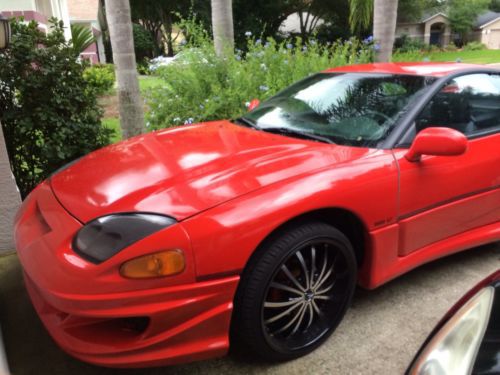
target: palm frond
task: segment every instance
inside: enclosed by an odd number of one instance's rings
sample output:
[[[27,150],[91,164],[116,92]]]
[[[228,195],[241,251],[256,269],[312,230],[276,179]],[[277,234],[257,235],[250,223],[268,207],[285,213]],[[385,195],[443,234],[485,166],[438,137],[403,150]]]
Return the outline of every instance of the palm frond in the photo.
[[[76,24],[72,24],[71,27],[72,38],[71,42],[75,53],[79,54],[83,52],[96,41],[91,29],[83,25]]]
[[[350,8],[350,15],[349,19],[352,32],[358,32],[369,28],[372,20],[374,8],[374,0],[349,0]]]

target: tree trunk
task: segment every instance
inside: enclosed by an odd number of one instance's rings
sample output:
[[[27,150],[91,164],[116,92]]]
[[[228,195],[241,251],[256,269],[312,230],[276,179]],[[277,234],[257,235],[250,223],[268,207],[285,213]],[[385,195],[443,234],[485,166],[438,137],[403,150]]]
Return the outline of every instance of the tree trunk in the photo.
[[[168,57],[173,57],[175,53],[173,45],[173,39],[172,35],[173,31],[173,22],[171,17],[170,14],[169,14],[164,17],[162,17],[163,21],[162,22],[165,33],[164,37],[166,41],[167,49],[166,53]]]
[[[0,253],[14,250],[14,245],[12,235],[14,217],[20,205],[20,195],[11,171],[8,155],[5,145],[2,126],[0,123],[0,181],[2,181],[0,185]]]
[[[222,56],[225,50],[234,48],[234,28],[233,23],[232,0],[211,0],[212,10],[212,23],[214,39],[215,49],[218,56]]]
[[[106,6],[106,12],[113,54],[113,60],[115,65],[118,87],[119,110],[122,133],[124,139],[144,132],[144,120],[143,107],[139,89],[138,75],[137,73],[132,28],[130,7],[129,0],[105,0]]]
[[[397,18],[398,0],[374,0],[374,25],[373,34],[375,42],[378,44],[379,48],[376,55],[376,60],[379,62],[389,62],[392,57],[393,47],[395,39],[395,34]]]

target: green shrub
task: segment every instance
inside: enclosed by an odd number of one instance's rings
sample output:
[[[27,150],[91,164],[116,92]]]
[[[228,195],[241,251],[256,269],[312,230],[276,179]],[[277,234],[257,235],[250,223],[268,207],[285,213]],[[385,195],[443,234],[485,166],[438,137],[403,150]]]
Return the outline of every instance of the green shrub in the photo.
[[[428,55],[423,52],[424,51],[417,50],[405,52],[402,52],[398,50],[393,54],[392,58],[392,62],[420,62],[425,60],[428,59]]]
[[[426,45],[422,40],[413,38],[405,34],[400,37],[397,38],[394,45],[395,50],[402,52],[402,53],[418,51],[422,50],[426,48]]]
[[[155,46],[151,35],[142,25],[134,23],[133,26],[133,30],[134,46],[136,57],[136,61],[139,62],[143,61],[147,57],[152,57]]]
[[[458,50],[458,48],[454,42],[450,42],[444,49],[445,51],[454,52]]]
[[[442,50],[442,48],[440,46],[432,44],[428,45],[427,44],[423,50],[428,53],[434,53],[441,52]]]
[[[115,80],[115,72],[113,64],[97,64],[92,66],[85,69],[83,76],[89,87],[99,96],[105,95],[110,93],[114,86]]]
[[[142,61],[138,62],[137,63],[137,70],[140,75],[150,75],[151,73],[149,66],[150,62],[151,61],[147,58],[144,58]]]
[[[88,63],[77,59],[77,54],[64,38],[62,22],[52,21],[51,33],[47,35],[38,29],[36,22],[24,23],[13,20],[11,24],[12,32],[12,43],[7,50],[0,52],[0,118],[4,132],[11,165],[19,187],[24,196],[40,182],[63,165],[91,151],[108,144],[110,131],[103,128],[100,119],[102,114],[93,90],[88,90],[82,74]]]
[[[344,43],[338,42],[324,46],[312,41],[306,45],[299,39],[279,43],[270,38],[266,41],[247,39],[247,54],[237,50],[235,54],[228,52],[225,58],[218,58],[215,54],[212,42],[208,34],[202,30],[190,29],[189,33],[191,37],[190,41],[176,61],[166,66],[159,67],[155,73],[165,82],[162,86],[158,86],[146,93],[147,100],[151,110],[148,115],[147,125],[155,129],[187,123],[237,117],[245,112],[245,103],[255,98],[266,99],[292,83],[324,69],[349,64],[370,62],[373,58],[373,46],[352,39]]]
[[[478,42],[470,42],[464,46],[463,49],[465,51],[478,51],[487,49],[486,45],[482,43]]]

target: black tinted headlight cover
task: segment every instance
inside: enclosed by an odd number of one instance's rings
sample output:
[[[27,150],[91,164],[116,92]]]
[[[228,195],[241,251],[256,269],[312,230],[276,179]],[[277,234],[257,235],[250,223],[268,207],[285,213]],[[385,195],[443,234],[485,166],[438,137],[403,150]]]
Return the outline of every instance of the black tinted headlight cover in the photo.
[[[83,258],[93,263],[97,264],[102,263],[134,243],[152,234],[170,226],[176,223],[176,220],[170,217],[156,214],[142,213],[121,213],[100,217],[90,222],[80,229],[74,238],[72,244],[73,250]]]

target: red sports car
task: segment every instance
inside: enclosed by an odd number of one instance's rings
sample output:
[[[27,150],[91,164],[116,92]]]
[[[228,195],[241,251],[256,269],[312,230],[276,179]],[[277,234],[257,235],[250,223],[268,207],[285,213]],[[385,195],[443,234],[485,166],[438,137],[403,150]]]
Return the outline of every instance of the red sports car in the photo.
[[[185,126],[139,136],[88,155],[54,174],[31,193],[18,214],[14,232],[29,294],[46,328],[63,350],[84,361],[106,366],[155,366],[203,359],[226,354],[230,344],[240,345],[268,360],[286,360],[304,355],[321,345],[339,324],[350,303],[356,284],[370,290],[424,263],[446,255],[500,239],[500,72],[479,65],[425,63],[421,64],[376,64],[337,68],[308,77],[267,100],[240,119]]]

